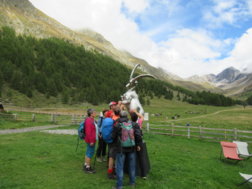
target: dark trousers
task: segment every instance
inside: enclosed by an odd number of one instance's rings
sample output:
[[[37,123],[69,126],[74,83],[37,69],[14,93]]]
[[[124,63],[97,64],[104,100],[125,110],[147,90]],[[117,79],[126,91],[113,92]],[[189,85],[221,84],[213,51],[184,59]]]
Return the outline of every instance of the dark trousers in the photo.
[[[101,138],[103,137],[99,137],[99,141],[97,151],[97,157],[101,157],[101,155],[104,156],[106,155],[106,149],[107,143]]]

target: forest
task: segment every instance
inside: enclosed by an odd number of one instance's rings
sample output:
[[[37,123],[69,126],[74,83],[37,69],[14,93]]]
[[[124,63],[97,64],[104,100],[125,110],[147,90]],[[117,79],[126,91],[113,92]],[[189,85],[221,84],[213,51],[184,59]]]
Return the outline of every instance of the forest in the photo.
[[[38,39],[31,36],[19,35],[10,27],[2,27],[0,30],[0,95],[1,95],[3,87],[7,86],[12,89],[16,90],[30,98],[34,96],[34,90],[44,95],[48,98],[52,96],[60,99],[62,103],[66,104],[70,103],[88,102],[94,105],[102,103],[107,103],[112,100],[119,100],[122,93],[126,90],[125,85],[128,81],[131,70],[110,57],[94,51],[86,50],[84,46],[78,46],[62,39],[54,38]],[[188,102],[194,104],[204,104],[220,106],[230,106],[241,102],[232,99],[223,95],[204,91],[198,92],[194,92],[161,80],[146,79],[142,79],[136,89],[140,97],[140,101],[144,104],[150,104],[151,99],[154,97],[179,100]]]

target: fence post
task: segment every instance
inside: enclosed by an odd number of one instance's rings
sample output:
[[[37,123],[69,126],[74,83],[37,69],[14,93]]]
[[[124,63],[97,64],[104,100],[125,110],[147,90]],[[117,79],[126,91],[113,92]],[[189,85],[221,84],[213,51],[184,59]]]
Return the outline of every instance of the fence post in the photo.
[[[150,130],[149,119],[149,113],[145,112],[147,113],[144,113],[144,120],[147,121],[146,130],[147,128],[147,132],[148,134]]]
[[[17,118],[17,114],[13,114],[14,115],[14,119],[16,122]]]
[[[227,133],[226,128],[224,132],[225,135],[224,136],[226,141],[227,137]]]
[[[51,122],[54,123],[56,122],[55,115],[56,114],[51,114]]]
[[[199,126],[199,130],[200,138],[202,138],[202,130],[201,126]]]
[[[174,136],[174,123],[171,124],[172,130],[172,136]]]
[[[75,114],[72,114],[72,123],[75,124]]]
[[[186,126],[188,127],[187,130],[187,136],[189,140],[190,138],[190,123],[187,123]]]
[[[237,130],[238,129],[234,128],[234,139],[237,140]]]
[[[189,140],[190,138],[190,126],[188,126],[188,135],[187,136]]]
[[[32,121],[35,122],[35,114],[32,114]]]

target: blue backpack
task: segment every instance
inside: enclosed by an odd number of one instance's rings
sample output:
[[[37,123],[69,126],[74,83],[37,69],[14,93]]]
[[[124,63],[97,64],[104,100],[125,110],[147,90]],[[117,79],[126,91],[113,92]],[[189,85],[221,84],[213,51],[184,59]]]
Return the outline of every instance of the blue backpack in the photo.
[[[75,149],[76,153],[79,145],[79,140],[84,140],[85,138],[85,125],[86,117],[85,120],[80,123],[78,129],[78,135],[77,140],[76,151]]]
[[[81,122],[78,129],[78,133],[79,139],[84,140],[85,138],[85,124],[86,118],[85,120]]]
[[[113,123],[114,123],[113,119],[109,118],[104,118],[106,119],[103,119],[102,127],[101,132],[102,132],[102,136],[103,140],[107,143],[112,143],[113,141],[112,137],[111,134],[112,136],[113,127]]]

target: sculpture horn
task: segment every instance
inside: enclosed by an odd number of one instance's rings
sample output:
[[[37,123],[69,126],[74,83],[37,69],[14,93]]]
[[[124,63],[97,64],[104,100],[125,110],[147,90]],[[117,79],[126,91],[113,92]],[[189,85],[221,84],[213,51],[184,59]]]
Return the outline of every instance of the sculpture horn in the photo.
[[[156,79],[156,77],[150,74],[142,74],[138,76],[134,78],[133,78],[131,82],[132,82],[144,77],[150,77]]]
[[[142,74],[134,78],[130,79],[129,83],[125,86],[128,88],[131,87],[135,85],[138,79],[139,80],[141,78],[146,77],[150,77],[156,79],[156,77],[150,74]]]
[[[138,66],[139,68],[140,64],[138,64],[136,65],[135,66],[132,71],[130,77],[130,82],[132,80],[133,76],[134,73]]]

